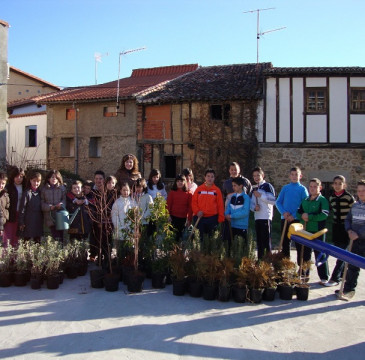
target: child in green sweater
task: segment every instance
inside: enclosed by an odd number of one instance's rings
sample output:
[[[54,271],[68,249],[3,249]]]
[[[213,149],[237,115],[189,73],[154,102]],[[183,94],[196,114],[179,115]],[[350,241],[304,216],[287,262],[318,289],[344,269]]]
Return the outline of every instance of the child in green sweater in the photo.
[[[297,212],[297,218],[301,220],[301,223],[305,225],[307,231],[313,233],[317,232],[325,228],[325,224],[329,214],[329,202],[322,196],[320,192],[322,188],[320,179],[314,178],[309,181],[309,196],[303,200]],[[329,277],[329,273],[327,261],[326,261],[318,266],[317,265],[317,270],[321,285],[325,285],[328,281]],[[303,261],[306,262],[311,260],[312,249],[304,246]],[[302,245],[296,243],[297,251],[297,260],[299,265],[301,260],[300,257]],[[316,259],[320,253],[314,250]],[[317,239],[323,241],[323,236]],[[309,270],[305,276],[309,276]]]

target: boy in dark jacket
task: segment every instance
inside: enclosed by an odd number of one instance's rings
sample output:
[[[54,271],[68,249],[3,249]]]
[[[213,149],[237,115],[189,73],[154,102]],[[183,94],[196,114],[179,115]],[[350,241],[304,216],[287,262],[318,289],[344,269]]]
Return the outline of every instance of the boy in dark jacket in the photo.
[[[6,222],[9,218],[9,210],[10,202],[9,197],[5,189],[6,184],[7,180],[7,175],[3,172],[1,172],[0,175],[0,238],[4,237],[3,236],[4,226]],[[5,241],[8,239],[4,239]]]
[[[70,215],[70,217],[75,216],[73,220],[68,231],[71,240],[75,239],[78,240],[84,240],[88,237],[90,230],[90,219],[88,213],[87,207],[89,203],[85,196],[82,193],[82,185],[81,181],[77,180],[72,183],[71,192],[67,193],[66,198],[66,208]]]

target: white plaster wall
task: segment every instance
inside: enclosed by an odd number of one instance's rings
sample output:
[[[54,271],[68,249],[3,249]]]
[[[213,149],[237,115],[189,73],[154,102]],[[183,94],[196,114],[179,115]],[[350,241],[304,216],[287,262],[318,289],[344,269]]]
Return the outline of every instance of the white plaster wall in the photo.
[[[46,131],[47,117],[46,113],[41,115],[29,116],[10,118],[8,120],[8,150],[7,159],[14,165],[25,167],[25,160],[46,161]],[[37,147],[25,147],[25,130],[26,126],[30,126],[35,124],[37,127]]]
[[[355,114],[350,116],[350,131],[351,131],[350,135],[351,137],[350,142],[353,143],[365,143],[365,114],[363,114],[359,115]]]
[[[279,118],[279,142],[290,142],[290,78],[280,78],[279,81],[279,111],[280,109]]]
[[[303,78],[293,78],[292,82],[293,100],[293,142],[302,142],[304,138],[303,121],[304,102],[303,83]]]
[[[308,115],[307,118],[307,142],[326,142],[326,115]]]
[[[329,78],[329,108],[330,130],[330,143],[343,142],[347,142],[347,96],[347,78]]]
[[[266,84],[267,85],[266,92],[266,142],[275,142],[276,140],[276,83],[276,79],[272,78],[268,78]]]
[[[350,78],[350,86],[353,87],[365,87],[365,77],[358,77],[354,78]]]
[[[325,87],[326,85],[326,78],[322,77],[318,78],[314,77],[313,78],[309,77],[310,78],[306,78],[306,87]]]

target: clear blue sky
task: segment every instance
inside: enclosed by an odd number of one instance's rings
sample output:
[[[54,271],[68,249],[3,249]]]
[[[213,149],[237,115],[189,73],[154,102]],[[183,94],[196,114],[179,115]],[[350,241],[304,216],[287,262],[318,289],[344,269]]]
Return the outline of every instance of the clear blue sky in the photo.
[[[137,68],[196,63],[204,66],[256,62],[256,13],[243,13],[244,11],[274,7],[276,9],[260,12],[260,32],[287,26],[287,29],[266,34],[260,39],[260,62],[272,62],[274,66],[365,66],[364,26],[365,0],[261,0],[0,0],[0,18],[10,24],[8,44],[8,60],[11,65],[59,86],[93,85],[95,81],[95,70],[94,52],[109,53],[98,66],[98,83],[116,80],[118,76],[118,60],[120,51],[146,46],[147,50],[122,57],[121,77],[130,76],[131,70]]]

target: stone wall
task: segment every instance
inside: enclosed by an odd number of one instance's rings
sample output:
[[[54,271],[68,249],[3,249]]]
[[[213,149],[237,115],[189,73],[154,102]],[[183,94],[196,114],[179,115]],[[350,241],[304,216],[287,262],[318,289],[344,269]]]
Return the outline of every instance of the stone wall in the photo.
[[[112,106],[115,104],[107,103],[99,103],[77,104],[78,112],[78,174],[85,179],[93,179],[93,173],[97,170],[102,170],[108,175],[115,174],[120,165],[122,157],[128,153],[136,154],[136,137],[137,133],[136,126],[137,109],[134,101],[126,102],[125,109],[125,114],[120,114],[116,117],[103,117],[103,110],[104,106]],[[74,173],[75,165],[75,156],[61,156],[61,138],[75,137],[75,120],[65,120],[66,109],[73,106],[69,104],[67,105],[56,105],[48,106],[47,113],[48,159],[48,168],[65,169]],[[90,157],[89,151],[90,137],[101,137],[101,155],[98,157]]]
[[[302,183],[307,186],[310,179],[317,176],[322,182],[331,183],[334,176],[340,174],[346,177],[349,191],[354,194],[356,191],[356,184],[358,180],[365,179],[365,149],[360,149],[312,148],[288,148],[276,147],[271,148],[260,146],[258,154],[258,164],[264,169],[267,180],[274,185],[278,193],[281,187],[289,182],[288,176],[290,168],[294,166],[298,166],[302,169],[303,175]]]

